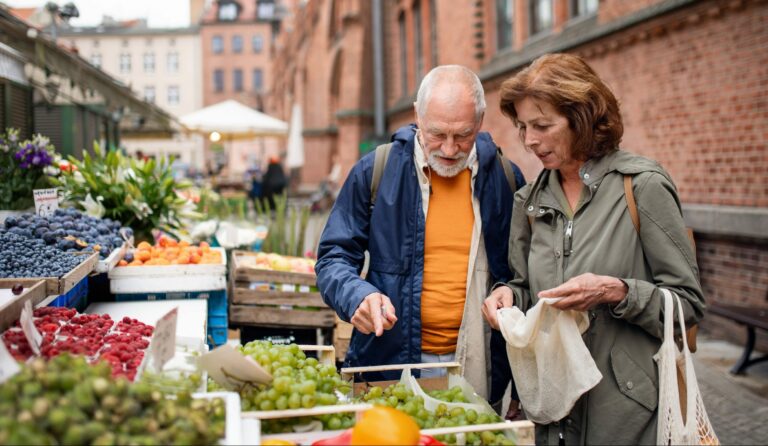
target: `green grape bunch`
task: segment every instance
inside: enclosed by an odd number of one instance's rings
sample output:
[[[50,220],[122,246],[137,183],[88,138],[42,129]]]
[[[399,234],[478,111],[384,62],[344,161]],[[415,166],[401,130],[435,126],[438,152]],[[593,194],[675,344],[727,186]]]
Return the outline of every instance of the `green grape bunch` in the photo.
[[[252,341],[238,348],[241,353],[252,358],[274,378],[269,385],[256,385],[246,382],[239,390],[243,411],[264,411],[308,408],[338,404],[340,397],[349,393],[350,387],[337,372],[335,365],[329,364],[320,364],[316,358],[308,357],[296,344],[282,345],[274,345],[268,341]],[[352,415],[343,414],[308,418],[289,418],[281,420],[266,420],[262,428],[265,433],[275,433],[292,432],[295,425],[306,424],[314,420],[320,421],[326,430],[346,429],[354,424]],[[208,387],[209,391],[218,390],[220,385],[209,379]]]
[[[0,444],[32,444],[47,445],[70,444],[105,445],[126,444],[144,445],[163,444],[181,444],[202,445],[216,443],[224,437],[225,425],[224,402],[220,399],[206,400],[192,399],[189,392],[179,392],[175,398],[167,398],[163,393],[146,383],[131,383],[123,377],[112,378],[110,365],[104,361],[90,366],[83,357],[75,357],[65,353],[46,361],[40,357],[25,365],[19,373],[0,386]]]
[[[425,409],[423,397],[416,395],[402,383],[397,383],[384,388],[375,386],[370,388],[358,398],[361,402],[392,407],[411,416],[421,429],[456,427],[469,425],[494,423],[502,421],[497,414],[479,413],[473,409],[466,410],[460,406],[451,408],[446,404],[440,403],[433,412]],[[515,444],[501,432],[484,431],[467,433],[465,439],[467,445],[508,445]],[[450,389],[426,392],[429,396],[439,399],[448,403],[467,402],[462,390],[458,385]],[[458,439],[455,434],[436,436],[437,439],[447,444],[457,444]]]

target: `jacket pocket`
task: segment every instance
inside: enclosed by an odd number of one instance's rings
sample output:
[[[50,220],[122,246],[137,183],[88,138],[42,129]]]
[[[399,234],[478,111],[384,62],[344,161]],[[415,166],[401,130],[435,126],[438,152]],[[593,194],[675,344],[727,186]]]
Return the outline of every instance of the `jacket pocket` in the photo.
[[[658,401],[658,389],[651,378],[621,347],[614,347],[611,351],[611,364],[619,391],[629,398],[651,411],[656,409]]]
[[[408,273],[408,265],[403,261],[395,261],[384,259],[375,259],[371,258],[369,266],[369,270],[381,273],[393,274],[397,274],[399,275]]]

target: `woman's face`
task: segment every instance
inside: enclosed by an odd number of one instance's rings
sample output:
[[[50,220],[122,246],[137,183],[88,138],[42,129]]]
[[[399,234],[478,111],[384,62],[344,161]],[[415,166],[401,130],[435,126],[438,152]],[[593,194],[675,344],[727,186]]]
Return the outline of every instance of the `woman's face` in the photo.
[[[570,128],[567,118],[561,114],[548,102],[530,97],[526,97],[514,103],[518,119],[518,126],[521,131],[525,147],[533,152],[541,161],[545,169],[554,170],[561,170],[565,168],[578,168],[582,163],[572,158],[572,145],[574,138],[573,132]]]

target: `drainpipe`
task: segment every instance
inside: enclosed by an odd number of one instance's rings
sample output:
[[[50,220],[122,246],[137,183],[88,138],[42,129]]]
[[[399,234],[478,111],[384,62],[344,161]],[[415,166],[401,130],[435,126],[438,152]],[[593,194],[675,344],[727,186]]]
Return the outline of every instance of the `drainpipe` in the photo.
[[[383,40],[382,29],[382,0],[372,0],[372,30],[373,52],[373,70],[374,92],[374,128],[376,138],[386,139],[386,124],[383,74],[384,74]]]

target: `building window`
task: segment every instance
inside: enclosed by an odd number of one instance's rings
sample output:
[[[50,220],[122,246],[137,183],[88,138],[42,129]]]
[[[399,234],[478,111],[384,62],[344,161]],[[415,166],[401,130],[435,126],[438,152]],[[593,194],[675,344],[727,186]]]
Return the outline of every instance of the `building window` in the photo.
[[[100,53],[93,53],[90,58],[90,63],[94,66],[100,68],[102,63],[102,57]]]
[[[550,29],[552,26],[553,5],[551,0],[531,0],[530,5],[530,35],[535,35]]]
[[[408,91],[407,78],[407,67],[408,63],[407,58],[407,51],[406,30],[405,17],[404,13],[399,15],[398,22],[400,45],[400,79],[402,96],[406,95]]]
[[[233,87],[235,92],[242,92],[243,90],[243,74],[242,69],[234,69],[233,72]]]
[[[131,72],[131,55],[127,53],[124,53],[120,54],[120,72],[123,73],[127,73]]]
[[[496,0],[496,18],[497,40],[497,50],[508,48],[512,46],[514,17],[514,0]]]
[[[167,55],[167,71],[170,73],[177,73],[179,70],[179,54],[176,52],[169,52]]]
[[[155,86],[145,86],[144,89],[144,100],[151,103],[154,103],[156,98],[155,90]]]
[[[129,41],[127,39],[123,39],[121,44],[124,48],[129,46]]]
[[[168,87],[168,91],[167,100],[169,105],[178,105],[180,101],[180,97],[179,88],[178,86],[170,86]]]
[[[256,35],[252,36],[252,49],[254,53],[260,53],[263,49],[263,39],[261,35]]]
[[[271,19],[275,17],[275,4],[274,0],[258,0],[257,4],[258,4],[257,14],[259,19]]]
[[[143,59],[144,71],[146,73],[153,73],[155,70],[155,57],[154,53],[144,53]]]
[[[576,17],[594,14],[598,8],[598,0],[570,0],[570,9],[571,17]]]
[[[417,0],[414,2],[413,9],[414,37],[414,52],[416,65],[415,66],[416,86],[420,83],[424,70],[423,50],[422,41],[422,25],[421,2]]]
[[[220,54],[224,51],[223,44],[223,40],[222,36],[218,35],[212,37],[212,49],[214,54]]]
[[[263,73],[262,69],[255,68],[252,72],[252,88],[254,92],[261,92],[263,89]]]
[[[218,69],[214,70],[214,91],[217,92],[223,92],[224,90],[224,71],[221,69]]]
[[[242,53],[243,47],[243,41],[242,36],[238,35],[234,35],[233,37],[232,35],[232,51],[235,53]]]
[[[236,21],[238,14],[238,4],[234,3],[227,3],[222,2],[219,4],[218,17],[219,21]]]

